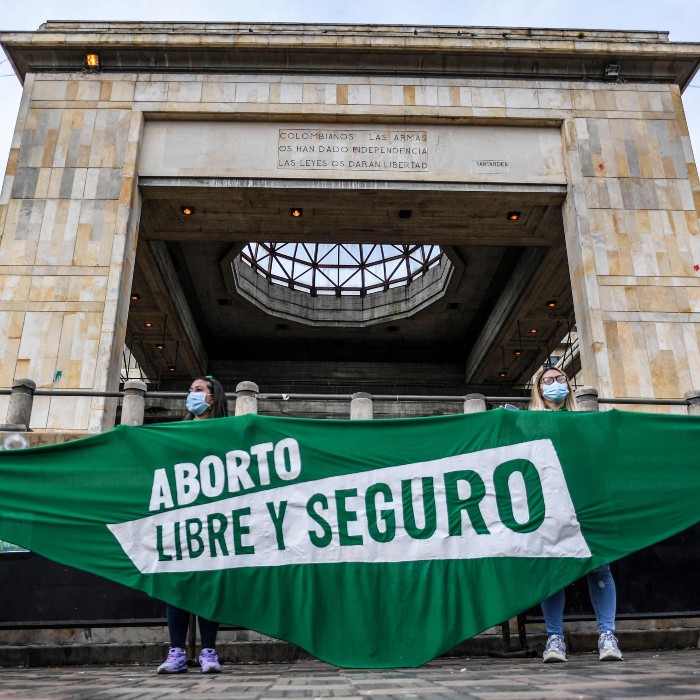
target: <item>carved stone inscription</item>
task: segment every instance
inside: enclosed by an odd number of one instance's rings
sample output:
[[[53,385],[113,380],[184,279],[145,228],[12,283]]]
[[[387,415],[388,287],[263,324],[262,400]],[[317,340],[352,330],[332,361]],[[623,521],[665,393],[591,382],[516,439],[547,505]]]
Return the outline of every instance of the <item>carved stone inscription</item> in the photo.
[[[394,172],[429,171],[427,131],[414,131],[387,129],[368,130],[352,129],[280,129],[278,141],[278,169],[294,170],[390,171]]]
[[[508,173],[510,168],[508,160],[492,159],[476,159],[474,162],[474,173]]]

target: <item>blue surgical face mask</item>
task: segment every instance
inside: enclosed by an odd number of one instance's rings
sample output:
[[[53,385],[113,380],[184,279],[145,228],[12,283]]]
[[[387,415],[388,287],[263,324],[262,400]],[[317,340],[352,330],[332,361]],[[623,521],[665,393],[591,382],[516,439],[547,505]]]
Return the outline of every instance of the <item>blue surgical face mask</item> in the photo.
[[[542,394],[544,398],[554,403],[558,403],[565,400],[569,393],[569,387],[565,384],[561,384],[555,381],[552,385],[544,385]]]
[[[196,416],[201,416],[204,412],[210,408],[210,406],[206,401],[207,394],[204,392],[192,392],[188,394],[186,401],[186,407],[189,412]]]

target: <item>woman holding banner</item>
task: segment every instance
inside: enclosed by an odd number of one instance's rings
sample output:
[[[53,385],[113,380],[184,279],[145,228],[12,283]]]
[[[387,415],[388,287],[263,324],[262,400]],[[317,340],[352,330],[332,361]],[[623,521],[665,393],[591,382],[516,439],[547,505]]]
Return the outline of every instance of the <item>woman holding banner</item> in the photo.
[[[623,660],[615,635],[616,589],[609,565],[605,565],[590,572],[587,576],[590,598],[594,609],[599,635],[598,648],[600,661]],[[567,411],[576,411],[577,407],[568,377],[561,370],[545,364],[538,372],[533,380],[530,410]],[[566,592],[562,589],[541,602],[548,638],[543,655],[543,663],[564,662],[568,659],[563,634],[563,616]]]
[[[186,401],[187,414],[183,420],[199,420],[224,417],[228,416],[225,392],[220,382],[210,376],[196,377],[190,387]],[[166,659],[158,668],[158,674],[187,672],[188,668],[184,649],[190,620],[190,613],[167,603],[167,620],[170,639],[170,648]],[[198,658],[202,673],[220,673],[222,669],[216,650],[216,640],[219,623],[198,616],[201,646],[202,650]]]

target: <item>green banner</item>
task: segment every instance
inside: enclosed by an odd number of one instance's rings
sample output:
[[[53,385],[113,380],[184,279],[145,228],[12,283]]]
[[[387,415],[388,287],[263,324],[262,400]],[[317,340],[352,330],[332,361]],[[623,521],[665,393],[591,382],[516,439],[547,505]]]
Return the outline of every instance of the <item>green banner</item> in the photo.
[[[253,416],[130,427],[55,446],[0,452],[0,538],[65,564],[96,573],[203,616],[293,642],[325,661],[344,667],[418,666],[463,640],[522,611],[596,567],[675,534],[700,520],[700,418],[621,412],[585,413],[498,411],[479,414],[377,421],[329,421]]]

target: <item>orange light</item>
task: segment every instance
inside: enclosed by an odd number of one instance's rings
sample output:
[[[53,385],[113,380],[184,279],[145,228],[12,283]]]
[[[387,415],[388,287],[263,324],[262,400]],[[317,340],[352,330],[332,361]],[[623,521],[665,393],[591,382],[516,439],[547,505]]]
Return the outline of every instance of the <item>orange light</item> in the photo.
[[[147,328],[151,328],[155,325],[151,322],[145,322],[144,325]]]
[[[507,217],[508,220],[512,221],[516,221],[520,218],[521,214],[521,212],[517,211],[510,211],[512,212],[508,212]]]
[[[168,371],[172,373],[175,372],[176,368],[175,366],[169,366],[168,369]]]
[[[194,208],[189,206],[181,206],[181,211],[183,215],[188,216],[192,215],[194,212]]]
[[[522,350],[521,349],[517,349],[513,351],[513,355],[517,357],[521,356],[522,352]]]
[[[546,302],[546,306],[549,308],[555,308],[557,305],[557,301],[553,300],[550,300]]]
[[[531,334],[537,334],[539,329],[533,328],[529,330],[530,335]]]
[[[132,293],[130,298],[132,299],[130,300],[137,301],[141,299],[141,298],[140,294],[136,293]]]
[[[87,69],[94,70],[100,70],[100,61],[99,54],[95,53],[87,53],[85,57],[85,64]]]
[[[303,209],[301,208],[291,208],[290,211],[290,215],[294,218],[299,218],[301,217],[303,213]]]

